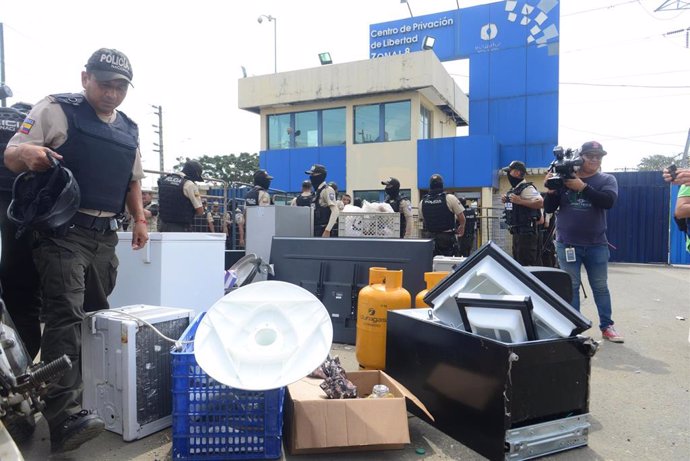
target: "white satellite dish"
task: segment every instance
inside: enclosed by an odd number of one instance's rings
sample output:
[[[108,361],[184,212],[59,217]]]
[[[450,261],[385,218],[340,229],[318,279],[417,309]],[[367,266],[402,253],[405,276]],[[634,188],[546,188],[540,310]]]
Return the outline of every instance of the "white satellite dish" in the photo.
[[[311,293],[296,285],[279,281],[263,281],[249,284],[230,292],[211,307],[199,324],[194,341],[195,357],[200,367],[212,378],[221,383],[237,389],[250,390],[266,390],[278,388],[299,380],[313,371],[327,358],[333,340],[333,327],[328,312],[323,304]]]

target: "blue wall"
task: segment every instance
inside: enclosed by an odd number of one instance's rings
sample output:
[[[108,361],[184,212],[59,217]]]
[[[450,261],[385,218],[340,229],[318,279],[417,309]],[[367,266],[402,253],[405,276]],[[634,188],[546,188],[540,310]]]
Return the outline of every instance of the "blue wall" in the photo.
[[[499,167],[498,145],[492,136],[469,136],[465,137],[440,138],[417,141],[417,187],[421,189],[428,189],[430,176],[437,173],[443,175],[445,187],[498,187],[498,178],[495,172]]]
[[[545,167],[553,160],[552,149],[558,142],[559,21],[560,9],[559,0],[544,1],[532,0],[524,2],[516,2],[513,11],[508,11],[506,1],[372,25],[370,27],[370,54],[372,58],[421,50],[424,36],[436,38],[433,50],[442,61],[470,58],[470,111],[469,136],[492,136],[499,145],[499,165],[504,166],[515,160],[521,160],[529,167]],[[474,151],[477,157],[490,156],[491,151]],[[456,182],[457,187],[469,187],[473,184]]]
[[[260,168],[267,170],[274,179],[271,184],[272,188],[289,192],[301,192],[301,183],[309,177],[304,173],[314,164],[323,164],[327,170],[327,182],[334,181],[341,192],[347,189],[346,178],[346,146],[330,146],[328,147],[315,147],[261,151],[259,159]]]
[[[611,261],[639,263],[667,263],[669,244],[669,218],[670,202],[669,185],[663,181],[660,171],[644,171],[642,172],[629,172],[613,173],[618,182],[619,191],[617,203],[608,213],[608,225],[607,236],[610,243],[615,249],[611,248]]]

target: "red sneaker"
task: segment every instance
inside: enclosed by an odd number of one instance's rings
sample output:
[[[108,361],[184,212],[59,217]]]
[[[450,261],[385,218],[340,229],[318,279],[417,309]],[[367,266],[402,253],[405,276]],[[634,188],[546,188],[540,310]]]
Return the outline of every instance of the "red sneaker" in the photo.
[[[617,332],[613,326],[609,326],[604,330],[602,330],[602,337],[607,340],[616,343],[624,343],[624,337]]]

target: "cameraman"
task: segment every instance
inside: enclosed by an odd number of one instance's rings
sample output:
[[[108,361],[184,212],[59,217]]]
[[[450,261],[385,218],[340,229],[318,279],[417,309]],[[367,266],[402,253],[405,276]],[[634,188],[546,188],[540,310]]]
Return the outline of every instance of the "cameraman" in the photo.
[[[564,187],[556,190],[549,190],[545,200],[545,213],[551,213],[559,209],[556,227],[557,238],[556,247],[560,268],[568,272],[571,277],[573,298],[571,304],[576,310],[580,310],[579,288],[581,284],[580,277],[581,266],[584,265],[599,315],[599,327],[604,339],[618,343],[624,342],[624,338],[615,330],[612,315],[611,299],[607,283],[607,268],[610,255],[606,235],[606,210],[612,208],[618,196],[618,185],[614,176],[600,172],[602,158],[607,154],[600,143],[593,141],[583,143],[579,156],[584,160],[574,178],[563,180]],[[548,173],[546,179],[550,178],[554,174]]]
[[[523,266],[531,266],[538,265],[540,260],[538,250],[539,242],[536,222],[540,219],[543,199],[533,183],[525,181],[526,165],[520,161],[512,161],[509,166],[502,169],[508,176],[511,188],[501,199],[505,206],[505,220],[510,232],[513,236],[512,245],[513,258]]]

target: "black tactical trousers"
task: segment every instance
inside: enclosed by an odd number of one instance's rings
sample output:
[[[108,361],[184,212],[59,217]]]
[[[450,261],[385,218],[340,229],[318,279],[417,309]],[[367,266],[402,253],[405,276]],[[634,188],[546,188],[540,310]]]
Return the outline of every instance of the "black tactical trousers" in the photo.
[[[32,248],[34,237],[31,231],[24,232],[19,239],[15,238],[17,228],[7,217],[7,209],[11,200],[11,192],[0,192],[0,230],[2,238],[2,256],[0,262],[0,283],[2,287],[2,297],[19,335],[32,359],[36,356],[40,347],[41,340],[40,319],[41,302],[39,278],[34,264],[32,254]]]
[[[72,368],[64,374],[58,382],[51,385],[45,398],[46,406],[43,413],[50,427],[58,425],[65,419],[81,410],[82,382],[80,357],[81,347],[81,322],[85,315],[85,305],[90,310],[108,309],[107,299],[115,285],[118,261],[114,251],[119,237],[112,231],[103,232],[72,226],[63,237],[40,233],[34,253],[34,258],[40,277],[44,302],[43,319],[45,323],[41,346],[42,358],[46,363],[67,354],[72,362]]]
[[[466,233],[461,237],[459,239],[459,255],[461,256],[468,257],[470,254],[474,244],[475,238],[475,233]]]
[[[433,256],[441,255],[444,256],[450,256],[454,257],[459,255],[459,248],[455,232],[442,232],[434,233],[432,232],[428,234],[434,241],[434,245]]]
[[[512,235],[513,239],[512,250],[514,259],[520,264],[524,266],[534,266],[540,264],[540,259],[538,253],[538,236],[536,231],[526,233],[515,233]]]

